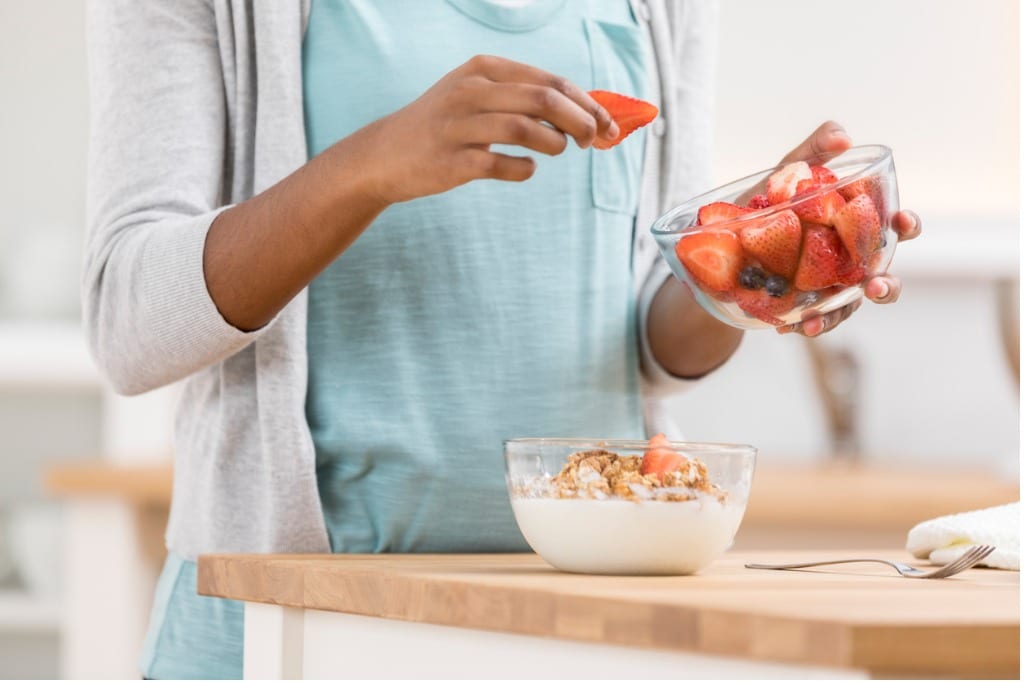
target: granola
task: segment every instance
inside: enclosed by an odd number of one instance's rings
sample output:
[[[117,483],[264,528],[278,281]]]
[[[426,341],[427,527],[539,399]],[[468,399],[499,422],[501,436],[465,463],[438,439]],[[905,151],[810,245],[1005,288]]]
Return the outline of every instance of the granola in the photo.
[[[563,499],[604,499],[613,498],[635,501],[649,500],[666,501],[686,501],[695,499],[701,494],[711,495],[724,503],[726,493],[710,481],[705,464],[691,457],[683,457],[673,470],[663,473],[641,473],[642,457],[617,454],[606,450],[596,449],[571,454],[565,467],[556,475],[545,481],[544,490],[525,491],[530,496],[542,496]]]

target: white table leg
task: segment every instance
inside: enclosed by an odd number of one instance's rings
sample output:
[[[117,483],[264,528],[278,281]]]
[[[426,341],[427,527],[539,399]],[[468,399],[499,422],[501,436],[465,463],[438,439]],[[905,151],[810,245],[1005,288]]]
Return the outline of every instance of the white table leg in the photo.
[[[243,672],[245,679],[303,679],[304,619],[302,609],[261,603],[247,602],[244,608],[244,649]]]
[[[132,505],[116,500],[71,499],[66,505],[67,541],[65,568],[65,592],[61,645],[61,676],[70,679],[139,679],[138,661],[147,624],[157,575],[156,569],[146,557],[140,541],[139,517]]]

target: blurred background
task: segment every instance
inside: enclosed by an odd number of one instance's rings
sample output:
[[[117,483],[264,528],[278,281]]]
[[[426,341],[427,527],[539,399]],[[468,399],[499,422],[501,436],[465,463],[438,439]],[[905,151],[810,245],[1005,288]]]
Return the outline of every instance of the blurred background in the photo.
[[[884,143],[894,148],[903,206],[920,213],[926,235],[898,249],[893,268],[905,281],[899,305],[862,308],[853,322],[815,342],[763,332],[748,335],[734,361],[670,405],[690,439],[753,443],[762,450],[755,490],[738,544],[753,547],[773,544],[899,546],[910,524],[937,514],[1017,500],[1019,475],[1019,6],[1015,0],[863,0],[853,4],[836,0],[722,0],[715,167],[716,184],[770,165],[826,118],[841,121],[857,143]],[[107,392],[92,366],[79,333],[78,276],[84,221],[87,109],[83,3],[77,0],[0,0],[0,366],[0,677],[137,677],[135,662],[162,547],[162,530],[170,488],[170,424],[175,388],[125,400]]]

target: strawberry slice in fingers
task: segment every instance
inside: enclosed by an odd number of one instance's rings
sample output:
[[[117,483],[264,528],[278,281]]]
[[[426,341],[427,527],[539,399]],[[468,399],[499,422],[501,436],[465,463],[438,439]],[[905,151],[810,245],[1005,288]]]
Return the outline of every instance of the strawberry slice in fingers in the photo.
[[[619,134],[613,141],[598,136],[593,143],[593,147],[602,150],[609,149],[617,145],[638,129],[648,124],[658,116],[658,108],[653,104],[649,102],[617,93],[601,90],[594,90],[587,93],[603,107],[615,121],[619,128]]]

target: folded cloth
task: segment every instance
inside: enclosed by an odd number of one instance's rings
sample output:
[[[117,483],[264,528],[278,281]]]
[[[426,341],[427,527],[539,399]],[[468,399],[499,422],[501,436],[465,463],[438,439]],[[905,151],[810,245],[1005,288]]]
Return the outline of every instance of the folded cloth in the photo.
[[[916,558],[927,558],[932,564],[941,565],[956,559],[970,546],[982,544],[992,545],[997,548],[978,565],[1020,571],[1020,553],[1019,502],[1005,505],[945,516],[922,522],[910,530],[907,540],[907,548]]]

